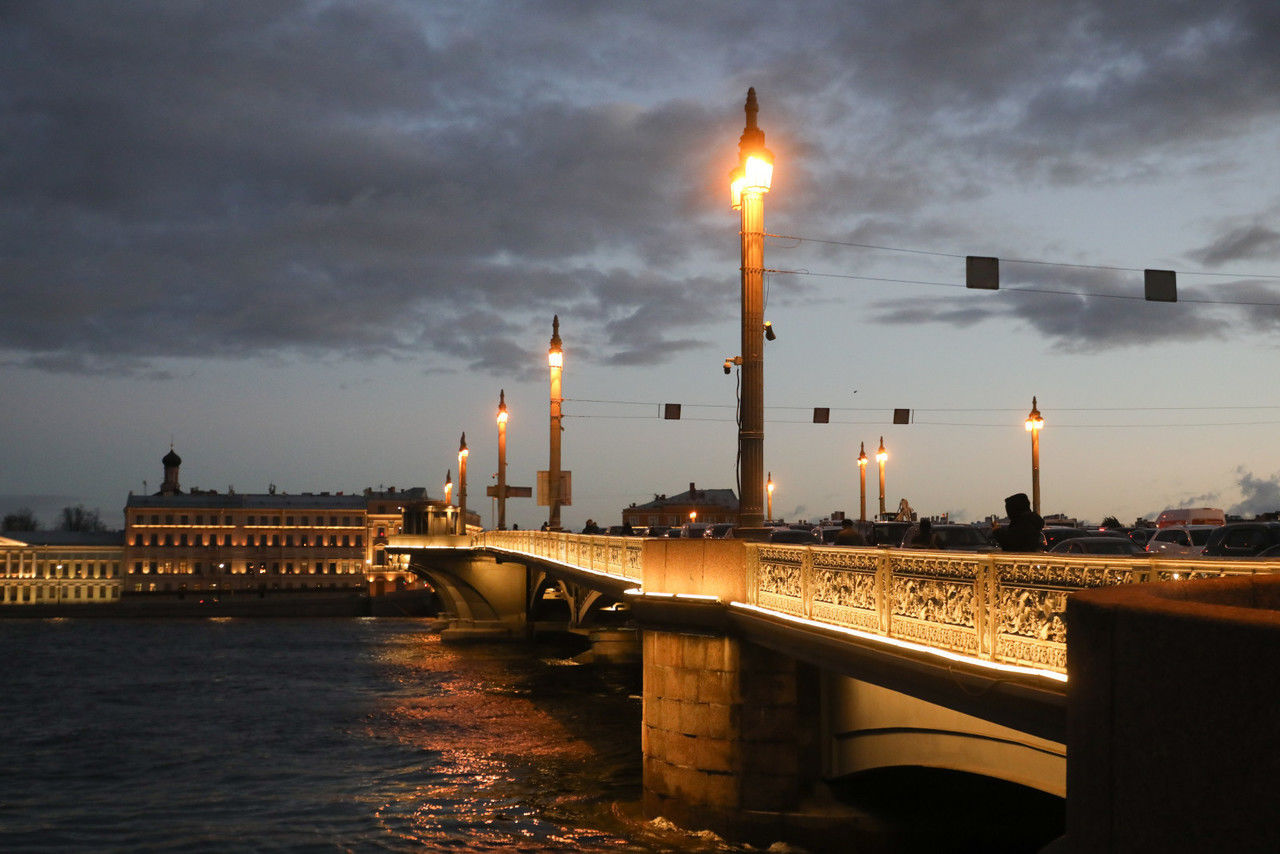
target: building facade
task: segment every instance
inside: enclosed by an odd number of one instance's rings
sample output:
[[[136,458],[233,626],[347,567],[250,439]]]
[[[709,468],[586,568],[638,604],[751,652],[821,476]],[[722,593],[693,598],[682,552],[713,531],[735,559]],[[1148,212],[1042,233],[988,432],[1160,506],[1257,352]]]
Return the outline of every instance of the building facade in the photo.
[[[126,503],[123,560],[124,593],[237,590],[364,589],[374,593],[422,587],[421,580],[408,569],[406,558],[386,552],[388,537],[402,532],[408,508],[431,508],[444,503],[429,501],[423,488],[364,490],[362,494],[269,492],[263,495],[197,490],[182,492],[179,479],[181,459],[172,449],[163,457],[164,477],[160,491],[153,495],[130,495]]]
[[[122,592],[123,540],[121,532],[101,532],[34,531],[30,532],[7,532],[0,536],[0,607],[31,605],[81,604],[102,604],[118,602]]]
[[[633,504],[622,511],[623,524],[635,527],[650,527],[659,525],[678,526],[691,521],[711,523],[736,523],[739,500],[732,489],[699,490],[694,483],[689,483],[689,491],[673,496],[656,495],[652,501],[642,504]],[[696,512],[696,520],[690,517]]]

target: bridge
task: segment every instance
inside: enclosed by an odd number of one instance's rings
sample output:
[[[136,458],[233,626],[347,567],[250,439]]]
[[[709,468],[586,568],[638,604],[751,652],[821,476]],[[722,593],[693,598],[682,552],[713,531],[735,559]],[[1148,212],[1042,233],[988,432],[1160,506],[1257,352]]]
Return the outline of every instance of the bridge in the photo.
[[[786,824],[815,784],[869,769],[894,766],[942,767],[1003,779],[1068,798],[1069,826],[1075,792],[1096,787],[1087,770],[1068,770],[1068,745],[1084,719],[1069,710],[1067,616],[1085,591],[1129,588],[1200,590],[1199,580],[1236,576],[1235,582],[1269,584],[1277,564],[1229,561],[778,545],[737,540],[669,540],[492,530],[467,537],[395,537],[388,549],[411,555],[411,567],[434,585],[453,621],[445,637],[522,637],[549,593],[565,603],[569,627],[607,639],[616,654],[619,607],[638,626],[644,673],[644,780],[646,812],[691,827],[766,834]],[[1116,712],[1109,698],[1098,713],[1110,721]],[[1085,648],[1111,656],[1092,636]],[[1084,671],[1105,672],[1091,659]],[[1083,626],[1093,617],[1071,617]]]

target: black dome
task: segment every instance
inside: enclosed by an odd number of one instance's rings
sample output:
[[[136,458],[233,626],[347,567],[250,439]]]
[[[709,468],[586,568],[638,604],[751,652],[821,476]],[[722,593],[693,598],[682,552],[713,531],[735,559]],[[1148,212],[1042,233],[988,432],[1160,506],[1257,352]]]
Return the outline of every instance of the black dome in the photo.
[[[180,466],[182,461],[172,448],[162,459],[162,464],[167,468]]]

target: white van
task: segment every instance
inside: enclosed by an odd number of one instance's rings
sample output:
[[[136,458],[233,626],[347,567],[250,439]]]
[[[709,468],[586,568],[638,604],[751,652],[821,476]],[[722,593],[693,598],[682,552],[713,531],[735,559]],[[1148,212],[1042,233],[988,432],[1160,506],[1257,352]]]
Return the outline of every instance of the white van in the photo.
[[[1156,529],[1178,526],[1201,525],[1212,525],[1217,526],[1225,524],[1225,515],[1223,510],[1215,508],[1180,508],[1178,509],[1168,509],[1160,513],[1156,521]]]

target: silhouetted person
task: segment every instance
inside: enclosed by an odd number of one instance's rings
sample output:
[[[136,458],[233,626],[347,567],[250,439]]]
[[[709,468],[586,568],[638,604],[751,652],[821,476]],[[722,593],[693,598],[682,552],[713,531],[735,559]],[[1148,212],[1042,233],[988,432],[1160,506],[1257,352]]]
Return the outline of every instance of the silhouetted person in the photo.
[[[586,522],[582,533],[590,535],[600,533],[601,529],[597,525],[594,520],[589,518]]]
[[[866,540],[862,533],[856,529],[852,520],[847,518],[841,522],[841,529],[837,534],[833,544],[841,546],[866,546]]]
[[[1009,552],[1029,552],[1042,551],[1043,545],[1042,530],[1044,526],[1044,519],[1033,511],[1028,496],[1024,493],[1017,493],[1005,498],[1005,508],[1010,522],[1007,526],[993,530],[993,537],[1002,550]]]

